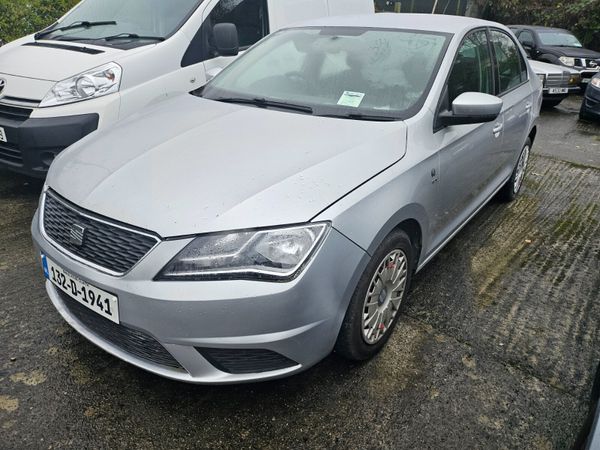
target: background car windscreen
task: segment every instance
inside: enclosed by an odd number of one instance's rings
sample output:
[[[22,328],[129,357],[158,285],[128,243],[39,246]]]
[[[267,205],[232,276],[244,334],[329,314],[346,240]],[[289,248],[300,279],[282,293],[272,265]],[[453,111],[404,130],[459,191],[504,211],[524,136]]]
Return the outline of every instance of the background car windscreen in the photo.
[[[254,99],[260,98],[310,106],[315,110],[315,114],[356,113],[378,115],[401,114],[417,104],[424,95],[442,55],[448,35],[396,30],[333,28],[312,28],[287,30],[272,35],[233,64],[205,88],[203,97],[215,99],[229,97]]]
[[[583,46],[579,41],[574,35],[568,33],[554,32],[550,32],[544,31],[539,33],[539,38],[542,44],[546,46],[558,46],[577,47],[579,48]]]

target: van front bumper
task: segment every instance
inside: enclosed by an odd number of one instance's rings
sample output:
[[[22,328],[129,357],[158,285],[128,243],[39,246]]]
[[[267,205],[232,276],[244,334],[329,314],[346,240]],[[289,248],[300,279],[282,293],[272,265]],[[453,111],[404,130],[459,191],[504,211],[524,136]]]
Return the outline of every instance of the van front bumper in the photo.
[[[66,255],[42,235],[37,213],[31,227],[36,250],[77,278],[118,297],[120,324],[116,324],[90,311],[64,294],[47,280],[46,290],[54,306],[71,326],[90,341],[114,356],[155,374],[180,381],[205,384],[224,384],[256,381],[284,377],[307,369],[328,355],[333,349],[353,291],[368,260],[367,254],[355,244],[334,229],[330,231],[318,252],[299,276],[290,282],[266,282],[242,280],[167,282],[152,281],[155,276],[191,239],[163,240],[125,276],[117,277],[103,273]]]
[[[0,105],[0,127],[4,129],[7,142],[0,141],[0,167],[37,178],[45,178],[51,163],[60,152],[89,134],[98,128],[99,114],[89,114],[47,118],[35,118],[29,117],[30,113],[27,109]]]

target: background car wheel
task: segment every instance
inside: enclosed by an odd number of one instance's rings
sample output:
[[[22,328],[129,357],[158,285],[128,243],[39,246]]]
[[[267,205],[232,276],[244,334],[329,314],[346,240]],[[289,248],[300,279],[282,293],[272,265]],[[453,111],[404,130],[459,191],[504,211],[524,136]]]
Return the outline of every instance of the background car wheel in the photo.
[[[584,104],[582,104],[579,114],[580,121],[581,120],[586,121],[590,121],[591,119],[586,110]],[[585,99],[582,101],[585,102]]]
[[[498,192],[498,198],[502,201],[509,202],[515,200],[519,193],[526,175],[529,162],[530,154],[532,143],[530,138],[527,139],[523,148],[516,166],[510,178],[503,188]]]
[[[358,361],[370,359],[380,351],[388,340],[399,318],[402,306],[407,295],[415,268],[414,251],[411,241],[407,234],[401,230],[396,230],[388,236],[376,251],[364,272],[353,295],[348,309],[334,350],[348,359]]]
[[[560,98],[562,99],[543,100],[543,106],[547,108],[552,108],[558,106],[564,99]]]

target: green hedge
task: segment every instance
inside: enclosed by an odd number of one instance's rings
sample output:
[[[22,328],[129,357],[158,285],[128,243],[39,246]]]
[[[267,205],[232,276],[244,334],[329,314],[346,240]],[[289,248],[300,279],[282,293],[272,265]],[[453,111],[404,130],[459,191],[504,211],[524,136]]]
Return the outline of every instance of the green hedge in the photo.
[[[51,24],[79,1],[77,0],[0,0],[0,38],[7,42],[39,30]]]

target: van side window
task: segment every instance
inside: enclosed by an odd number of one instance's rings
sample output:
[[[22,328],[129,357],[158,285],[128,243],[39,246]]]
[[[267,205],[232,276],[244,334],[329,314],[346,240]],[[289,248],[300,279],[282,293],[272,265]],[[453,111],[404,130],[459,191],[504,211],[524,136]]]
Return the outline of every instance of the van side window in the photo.
[[[240,48],[244,49],[249,47],[264,37],[269,33],[267,4],[267,0],[220,0],[210,14],[209,21],[211,26],[221,23],[232,23],[236,25],[238,31]]]
[[[181,63],[182,67],[187,67],[213,58],[218,56],[213,44],[212,28],[215,24],[224,23],[234,23],[238,30],[240,49],[244,50],[269,34],[269,24],[267,0],[220,0],[211,12],[194,37],[184,55]]]
[[[499,88],[499,94],[502,94],[521,84],[527,80],[527,66],[515,42],[505,33],[499,31],[491,30],[491,38],[498,66]]]
[[[448,109],[450,109],[453,101],[461,94],[467,92],[478,92],[490,94],[494,94],[494,81],[492,61],[487,33],[483,30],[474,32],[465,38],[462,45],[459,50],[448,81]]]

